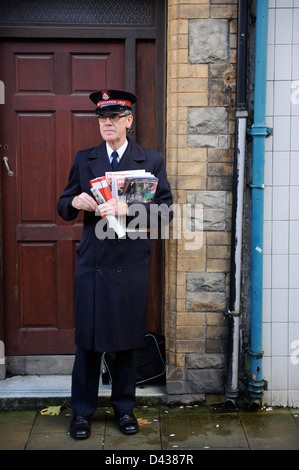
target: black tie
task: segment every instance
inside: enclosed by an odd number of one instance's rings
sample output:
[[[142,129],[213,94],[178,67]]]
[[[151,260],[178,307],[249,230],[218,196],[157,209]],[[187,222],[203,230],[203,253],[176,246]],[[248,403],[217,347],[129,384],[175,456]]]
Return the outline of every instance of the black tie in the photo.
[[[118,164],[118,153],[115,151],[113,151],[112,154],[112,160],[111,167],[112,165],[112,170],[115,171]]]

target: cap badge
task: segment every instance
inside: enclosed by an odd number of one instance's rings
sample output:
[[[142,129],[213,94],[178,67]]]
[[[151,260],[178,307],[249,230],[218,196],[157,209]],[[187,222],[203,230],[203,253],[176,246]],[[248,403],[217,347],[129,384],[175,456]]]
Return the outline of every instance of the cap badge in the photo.
[[[105,100],[109,100],[110,96],[108,92],[107,91],[103,91],[102,94],[102,99]]]

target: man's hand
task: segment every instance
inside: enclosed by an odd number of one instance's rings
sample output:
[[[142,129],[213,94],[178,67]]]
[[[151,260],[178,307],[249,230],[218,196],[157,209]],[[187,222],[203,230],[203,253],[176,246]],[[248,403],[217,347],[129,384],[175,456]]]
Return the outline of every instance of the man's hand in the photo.
[[[74,197],[72,201],[72,206],[77,209],[80,210],[91,211],[96,211],[98,207],[98,205],[94,198],[93,198],[86,193],[85,194],[84,192],[79,195]]]
[[[108,202],[101,204],[98,206],[98,210],[101,216],[113,215],[117,216],[118,215],[127,215],[128,211],[128,205],[122,201],[116,200],[112,198]]]

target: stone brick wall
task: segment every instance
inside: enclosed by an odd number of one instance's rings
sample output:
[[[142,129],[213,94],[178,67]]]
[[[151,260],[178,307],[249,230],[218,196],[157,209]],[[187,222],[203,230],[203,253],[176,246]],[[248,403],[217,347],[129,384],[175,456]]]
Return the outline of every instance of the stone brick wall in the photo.
[[[235,74],[237,35],[237,0],[168,0],[167,100],[167,168],[174,195],[177,217],[176,224],[182,227],[186,218],[188,230],[200,231],[203,226],[202,237],[190,244],[183,232],[180,238],[171,235],[166,243],[166,297],[165,330],[167,342],[167,390],[169,402],[192,402],[206,399],[206,394],[223,393],[225,357],[227,332],[226,317],[229,278],[232,183],[234,152],[234,120]],[[196,208],[203,208],[200,221],[197,216]],[[189,209],[185,218],[183,209],[187,203]]]

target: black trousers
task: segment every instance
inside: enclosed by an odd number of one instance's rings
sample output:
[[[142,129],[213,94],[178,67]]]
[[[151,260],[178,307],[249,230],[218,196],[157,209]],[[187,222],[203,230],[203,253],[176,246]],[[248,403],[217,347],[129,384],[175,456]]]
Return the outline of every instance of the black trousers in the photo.
[[[84,350],[78,347],[76,353],[72,376],[72,408],[75,415],[90,416],[94,413],[97,407],[98,393],[102,352],[97,352]],[[132,411],[135,405],[136,375],[136,350],[120,351],[115,353],[115,365],[112,378],[112,389],[110,401],[116,415],[126,411]]]

